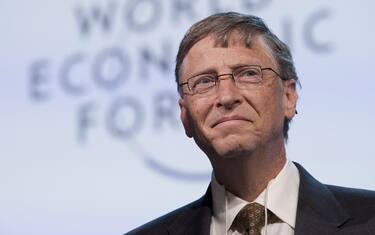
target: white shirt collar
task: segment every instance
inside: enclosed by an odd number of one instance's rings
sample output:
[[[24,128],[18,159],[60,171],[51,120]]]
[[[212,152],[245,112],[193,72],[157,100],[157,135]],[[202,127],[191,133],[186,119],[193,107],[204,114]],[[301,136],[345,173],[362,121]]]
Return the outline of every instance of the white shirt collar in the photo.
[[[275,178],[269,182],[268,186],[267,207],[270,210],[282,220],[294,229],[295,227],[296,214],[298,198],[299,180],[299,173],[297,168],[291,161],[287,160],[286,164]],[[211,187],[213,202],[213,222],[216,226],[220,226],[219,230],[223,232],[225,227],[227,232],[228,231],[236,215],[248,202],[240,198],[225,190],[224,186],[219,184],[212,173]],[[264,206],[265,204],[265,196],[266,188],[262,192],[254,201]]]

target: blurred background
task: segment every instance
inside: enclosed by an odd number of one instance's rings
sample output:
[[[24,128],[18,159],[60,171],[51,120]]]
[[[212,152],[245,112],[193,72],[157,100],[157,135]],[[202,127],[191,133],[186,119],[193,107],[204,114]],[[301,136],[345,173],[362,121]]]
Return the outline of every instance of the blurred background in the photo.
[[[375,152],[374,148],[375,118],[375,81],[374,77],[375,57],[375,33],[373,29],[375,2],[370,0],[349,1],[245,0],[226,1],[222,0],[126,0],[4,1],[0,2],[0,202],[0,234],[9,235],[29,234],[42,235],[99,235],[122,234],[137,226],[201,196],[205,191],[210,180],[211,168],[205,156],[185,134],[179,122],[178,98],[173,73],[175,56],[180,39],[191,24],[215,12],[234,11],[258,15],[263,18],[274,32],[291,47],[302,86],[298,107],[298,114],[293,121],[287,148],[289,158],[300,163],[322,182],[375,190]]]

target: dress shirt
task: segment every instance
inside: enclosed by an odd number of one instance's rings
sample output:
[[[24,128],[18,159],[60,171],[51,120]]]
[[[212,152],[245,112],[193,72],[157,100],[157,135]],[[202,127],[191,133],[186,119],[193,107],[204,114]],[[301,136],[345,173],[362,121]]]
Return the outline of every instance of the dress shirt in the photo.
[[[299,183],[299,172],[293,162],[287,160],[282,169],[276,177],[269,182],[267,188],[263,190],[257,198],[252,202],[256,202],[264,206],[275,214],[283,221],[282,223],[268,224],[267,227],[267,235],[293,235],[295,226],[298,197]],[[248,202],[232,194],[216,181],[214,174],[212,174],[211,184],[213,204],[213,213],[211,221],[210,232],[211,235],[240,235],[237,231],[230,230],[231,225],[237,214]],[[265,228],[262,228],[262,235],[264,233]]]

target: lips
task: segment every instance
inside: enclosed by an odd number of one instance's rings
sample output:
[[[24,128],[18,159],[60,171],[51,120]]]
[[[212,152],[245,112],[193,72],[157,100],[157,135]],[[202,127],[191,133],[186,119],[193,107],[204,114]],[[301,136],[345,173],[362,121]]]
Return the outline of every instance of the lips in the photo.
[[[226,117],[223,117],[214,122],[214,123],[211,127],[213,128],[218,125],[225,122],[240,120],[241,121],[245,121],[250,122],[250,120],[241,116],[230,116]]]

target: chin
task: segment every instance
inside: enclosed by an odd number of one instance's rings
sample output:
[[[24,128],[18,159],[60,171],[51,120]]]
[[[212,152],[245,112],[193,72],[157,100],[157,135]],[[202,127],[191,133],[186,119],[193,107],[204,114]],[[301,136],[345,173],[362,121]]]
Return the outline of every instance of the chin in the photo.
[[[235,151],[234,149],[232,150],[222,152],[218,152],[216,158],[223,159],[239,159],[244,157],[248,155],[248,151],[240,150],[236,149]]]
[[[217,155],[220,157],[228,159],[231,158],[236,158],[250,155],[256,150],[256,146],[258,146],[258,142],[256,139],[252,138],[223,138],[218,141],[214,142],[213,143],[214,148]]]

